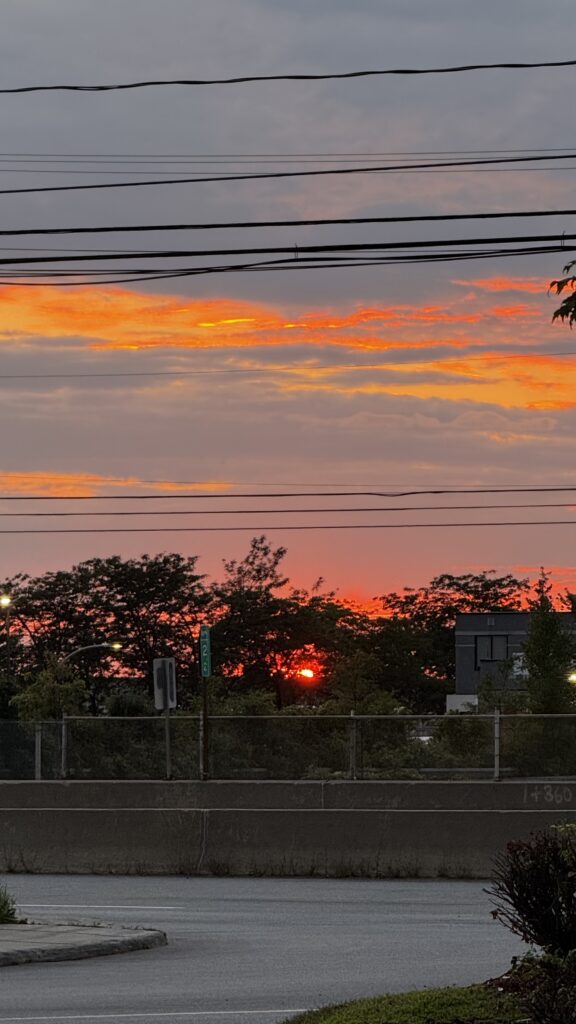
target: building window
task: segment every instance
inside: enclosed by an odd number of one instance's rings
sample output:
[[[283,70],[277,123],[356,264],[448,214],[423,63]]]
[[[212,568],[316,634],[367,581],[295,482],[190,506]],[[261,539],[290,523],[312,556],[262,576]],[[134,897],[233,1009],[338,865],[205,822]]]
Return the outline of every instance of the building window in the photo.
[[[505,635],[481,635],[476,637],[476,668],[479,669],[482,663],[503,661],[507,659],[508,655],[508,637]]]

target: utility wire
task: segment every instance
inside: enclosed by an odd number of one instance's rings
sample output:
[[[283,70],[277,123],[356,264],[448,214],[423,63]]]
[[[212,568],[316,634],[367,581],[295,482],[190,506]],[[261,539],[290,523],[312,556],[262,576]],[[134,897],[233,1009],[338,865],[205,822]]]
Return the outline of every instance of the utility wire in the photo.
[[[98,92],[129,90],[153,87],[221,85],[277,81],[312,81],[335,80],[388,76],[414,76],[458,73],[482,70],[523,70],[527,69],[571,67],[576,66],[576,60],[545,62],[514,62],[484,63],[426,68],[395,68],[334,73],[256,75],[210,79],[165,79],[136,81],[120,84],[24,86],[0,89],[0,94],[16,94],[57,91]]]
[[[392,366],[409,366],[428,362],[440,363],[456,361],[497,361],[513,358],[520,359],[534,355],[545,358],[576,357],[576,350],[552,351],[490,351],[480,354],[446,354],[417,358],[410,360],[389,359],[382,363],[318,364],[313,365],[301,364],[246,368],[240,367],[197,369],[199,370],[74,372],[52,373],[32,373],[0,374],[0,380],[48,380],[130,378],[187,377],[210,375],[253,375],[287,373],[293,374],[323,372],[335,372],[357,370],[377,370],[385,371]],[[434,342],[429,346],[434,349]],[[401,344],[394,347],[401,348]]]
[[[0,529],[0,535],[39,534],[88,534],[197,533],[241,532],[304,531],[363,530],[432,529],[447,529],[493,527],[546,526],[560,526],[569,525],[576,526],[576,519],[571,520],[533,521],[462,522],[391,524],[351,524],[267,525],[207,527],[153,527],[67,528],[45,529],[41,528],[19,529]]]
[[[576,233],[564,233],[559,237],[558,233],[542,235],[517,235],[387,242],[316,244],[298,245],[296,255],[299,260],[307,254],[369,253],[410,249],[467,246],[527,244],[572,241],[576,240]],[[126,251],[57,256],[0,257],[0,266],[43,264],[47,263],[116,261],[124,259],[137,260],[153,258],[162,259],[234,256],[287,255],[293,259],[295,255],[295,245],[279,246],[215,249],[186,249],[144,250],[127,253]]]
[[[0,190],[0,195],[8,195],[67,191],[133,188],[173,184],[261,180],[360,174],[394,173],[436,169],[441,171],[500,164],[518,164],[569,159],[576,158],[576,153],[572,153],[532,156],[487,158],[464,160],[440,161],[350,168],[346,167],[310,170],[261,172],[244,174],[228,174],[158,179],[151,181],[112,182],[80,185],[38,186],[32,187]]]
[[[87,227],[24,229],[0,229],[0,237],[11,236],[85,234],[120,233],[130,233],[154,231],[170,232],[175,231],[199,230],[242,229],[268,227],[285,227],[387,223],[443,222],[493,219],[532,218],[576,215],[576,209],[560,209],[558,210],[487,212],[474,213],[371,217],[331,218],[284,220],[189,223],[122,225]]]
[[[71,495],[45,495],[37,494],[15,495],[0,495],[0,503],[8,501],[96,501],[122,500],[126,501],[165,500],[223,500],[316,497],[370,497],[391,498],[446,495],[530,493],[569,493],[576,492],[576,485],[555,486],[534,486],[462,488],[410,489],[390,491],[380,489],[368,490],[342,490],[294,491],[219,493],[215,491],[210,492],[184,493],[92,495],[81,494]],[[154,481],[154,483],[170,486],[176,483],[172,481]],[[188,486],[196,486],[198,482],[192,481]],[[187,482],[177,482],[181,486],[186,486]]]
[[[35,159],[58,162],[78,162],[111,161],[117,163],[162,161],[173,160],[187,162],[201,160],[209,162],[255,160],[301,159],[305,160],[340,159],[380,159],[431,156],[442,156],[515,153],[544,153],[571,152],[573,147],[533,147],[494,149],[470,149],[399,151],[312,152],[300,153],[295,152],[281,153],[196,153],[192,154],[178,153],[100,153],[12,152],[0,152],[0,161],[22,159],[30,162]]]
[[[12,287],[83,287],[89,285],[131,284],[149,281],[164,280],[222,273],[285,271],[294,271],[375,266],[390,266],[505,258],[522,255],[569,253],[576,251],[576,247],[562,243],[552,246],[529,247],[504,250],[491,250],[454,253],[397,254],[390,258],[385,256],[369,259],[365,256],[350,254],[346,257],[335,256],[329,257],[298,256],[288,259],[260,261],[255,263],[182,268],[177,269],[149,268],[108,270],[108,273],[124,274],[128,276],[102,277],[106,272],[87,268],[65,271],[56,270],[46,271],[26,270],[25,275],[19,270],[6,270],[0,280],[0,284],[8,284]],[[41,276],[41,281],[30,280],[35,276]],[[70,280],[79,276],[81,280]]]
[[[472,511],[551,508],[575,508],[576,501],[559,503],[528,503],[473,505],[436,505],[385,507],[344,507],[260,509],[160,510],[121,510],[81,512],[0,512],[0,518],[56,518],[73,517],[77,518],[154,516],[167,517],[179,516],[252,515],[287,514],[294,515],[336,513],[388,513],[455,510],[460,511]]]

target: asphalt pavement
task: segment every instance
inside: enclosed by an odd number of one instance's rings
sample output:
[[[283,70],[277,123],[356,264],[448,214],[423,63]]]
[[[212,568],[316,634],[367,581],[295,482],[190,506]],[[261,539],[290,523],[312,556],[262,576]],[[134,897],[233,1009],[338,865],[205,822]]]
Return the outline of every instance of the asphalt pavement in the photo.
[[[106,923],[164,930],[168,937],[168,947],[89,960],[4,967],[1,972],[0,1024],[34,1021],[38,1024],[99,1024],[275,1024],[301,1010],[369,995],[440,985],[472,983],[502,973],[522,946],[507,930],[490,918],[490,903],[479,882],[412,880],[357,880],[8,875],[3,878],[27,919],[73,923]]]

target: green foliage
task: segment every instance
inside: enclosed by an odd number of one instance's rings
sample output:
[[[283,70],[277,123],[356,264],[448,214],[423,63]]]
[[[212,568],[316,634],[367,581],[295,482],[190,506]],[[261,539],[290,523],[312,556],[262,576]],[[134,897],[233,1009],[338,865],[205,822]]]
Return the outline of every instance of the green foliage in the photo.
[[[576,948],[576,825],[564,825],[535,833],[527,840],[508,842],[505,852],[496,858],[491,887],[486,890],[496,908],[491,914],[527,943],[540,947],[549,954],[565,956]]]
[[[348,714],[353,711],[359,714],[376,714],[385,715],[398,713],[406,710],[395,697],[383,689],[381,680],[382,674],[381,663],[376,655],[359,649],[344,657],[336,664],[326,687],[327,697],[319,707],[320,713],[333,714]]]
[[[495,576],[493,569],[477,574],[465,574],[458,576],[443,574],[433,578],[429,585],[416,589],[406,588],[402,594],[392,593],[380,597],[386,618],[382,623],[382,647],[390,646],[390,639],[397,640],[392,649],[404,651],[399,664],[403,666],[401,678],[410,680],[410,703],[414,704],[413,695],[431,690],[435,684],[438,697],[433,706],[415,708],[419,711],[443,711],[443,695],[452,687],[455,671],[453,630],[456,614],[464,612],[484,612],[520,609],[528,587],[528,581],[511,575]],[[387,677],[394,681],[394,670],[392,665]],[[390,687],[391,692],[401,696],[398,689]],[[407,677],[406,672],[407,663],[412,665]]]
[[[527,686],[530,711],[535,714],[570,714],[576,710],[575,691],[568,678],[576,657],[576,648],[573,636],[567,629],[560,613],[555,610],[551,595],[551,587],[548,575],[542,570],[532,598],[529,603],[530,613],[530,624],[527,639],[524,645],[525,664],[528,673]]]
[[[569,274],[570,270],[576,265],[576,261],[572,261],[563,268],[563,273],[568,276],[558,280],[551,281],[549,287],[559,295],[568,289],[569,294],[565,296],[560,306],[554,311],[552,319],[554,320],[559,319],[564,322],[567,322],[571,328],[576,321],[576,276]]]
[[[381,996],[323,1008],[290,1018],[293,1024],[455,1024],[498,1024],[518,1020],[519,1006],[514,997],[487,987],[476,985],[464,988],[452,987]]]
[[[61,663],[55,656],[49,655],[45,668],[32,677],[32,681],[17,695],[13,697],[11,703],[17,707],[19,719],[38,721],[61,718],[65,714],[71,715],[81,713],[87,694],[84,682],[78,678],[77,669],[69,663]]]
[[[3,583],[3,589],[14,596],[10,635],[13,674],[23,679],[46,665],[50,656],[61,659],[77,648],[90,647],[74,656],[74,664],[86,685],[88,711],[99,713],[118,675],[129,675],[152,686],[152,662],[155,657],[173,654],[177,656],[181,689],[191,688],[196,679],[196,637],[199,623],[210,602],[210,596],[195,568],[197,559],[175,553],[124,560],[117,556],[83,562],[67,571],[50,572],[36,578],[19,575]],[[119,639],[123,644],[121,656],[92,646],[111,639]]]
[[[515,962],[511,977],[514,994],[519,1004],[530,1016],[531,1024],[576,1024],[576,949],[571,951],[564,957],[547,954],[540,956],[529,954]]]
[[[4,884],[0,884],[0,924],[8,924],[17,922],[17,914],[16,903]]]
[[[112,717],[136,717],[153,715],[155,711],[154,705],[147,693],[140,690],[136,690],[125,684],[112,692],[106,702],[105,709],[107,714]]]

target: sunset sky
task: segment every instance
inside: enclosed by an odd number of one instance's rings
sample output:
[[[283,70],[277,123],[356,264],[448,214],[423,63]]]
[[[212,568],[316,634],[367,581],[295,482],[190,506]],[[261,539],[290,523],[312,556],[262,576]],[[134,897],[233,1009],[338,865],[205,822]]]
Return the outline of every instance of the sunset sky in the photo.
[[[576,587],[576,496],[566,492],[466,495],[307,497],[310,492],[453,490],[576,486],[576,339],[568,327],[551,321],[557,301],[547,288],[570,258],[570,252],[430,264],[215,274],[169,280],[62,288],[23,276],[0,286],[0,550],[0,577],[63,568],[88,557],[174,550],[199,555],[201,571],[218,576],[223,559],[241,558],[258,532],[288,548],[287,569],[296,585],[311,586],[319,575],[343,597],[364,600],[392,589],[423,584],[435,574],[491,568],[534,576],[541,564],[553,570],[558,585]],[[364,154],[419,161],[563,149],[570,144],[576,67],[314,82],[274,82],[97,93],[50,92],[0,96],[0,189],[134,180],[182,174],[299,169],[351,165]],[[566,0],[483,0],[209,0],[2,0],[0,86],[109,83],[162,78],[209,78],[481,63],[570,60],[572,5]],[[0,196],[2,230],[575,209],[576,156],[548,165],[170,185],[133,189]],[[561,236],[576,232],[576,217],[563,215],[533,220],[251,228],[171,233],[0,237],[0,258],[98,250],[220,249],[403,241],[542,234]],[[8,530],[90,530],[151,529],[150,533],[3,534]],[[287,530],[287,526],[400,524],[403,529]],[[551,525],[404,528],[419,523],[530,523],[538,519]],[[219,527],[218,532],[161,532],[183,527]],[[31,512],[84,513],[80,516],[31,518]],[[135,502],[127,495],[157,494],[162,500]],[[110,501],[74,501],[74,496],[110,496]],[[32,496],[67,497],[66,502],[31,501]],[[264,498],[264,493],[289,491],[302,496]],[[110,510],[141,514],[112,518]]]

